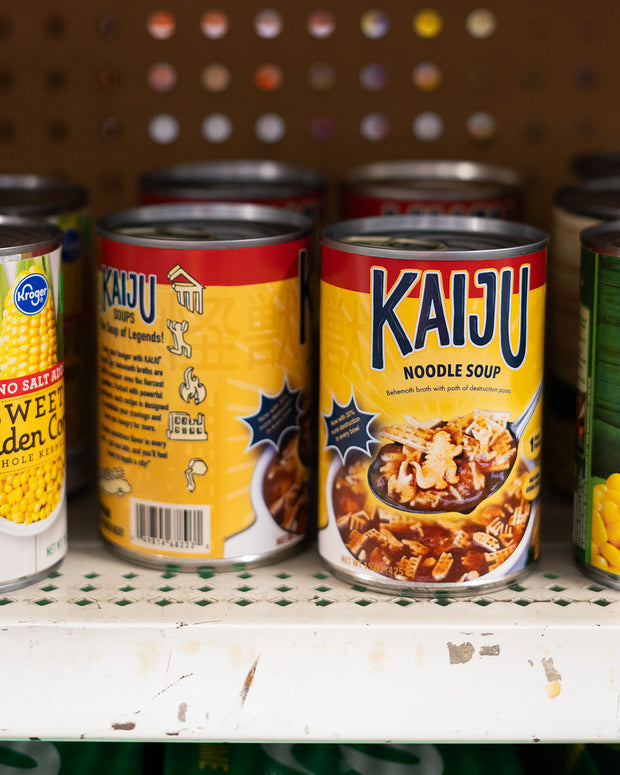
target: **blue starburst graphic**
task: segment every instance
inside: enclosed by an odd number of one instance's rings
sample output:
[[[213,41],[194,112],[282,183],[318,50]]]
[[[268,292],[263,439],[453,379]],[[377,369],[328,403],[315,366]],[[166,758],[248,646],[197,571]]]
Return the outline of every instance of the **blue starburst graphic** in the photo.
[[[332,408],[330,414],[324,414],[323,418],[327,432],[327,438],[325,449],[331,448],[337,450],[344,464],[347,455],[351,450],[356,449],[370,456],[370,444],[377,441],[369,431],[369,426],[378,415],[361,411],[356,404],[355,398],[352,391],[349,403],[343,407],[332,397]]]
[[[260,393],[260,408],[253,415],[238,418],[250,428],[252,437],[247,449],[266,443],[271,444],[277,451],[285,434],[291,430],[300,428],[299,418],[300,414],[299,403],[302,389],[291,390],[286,379],[284,385],[278,394],[271,396]]]

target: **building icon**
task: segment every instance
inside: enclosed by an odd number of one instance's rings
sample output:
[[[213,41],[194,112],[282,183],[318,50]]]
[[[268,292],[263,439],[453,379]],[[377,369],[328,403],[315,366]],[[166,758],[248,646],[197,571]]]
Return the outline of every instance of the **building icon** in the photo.
[[[167,438],[171,440],[208,440],[208,435],[205,428],[205,417],[203,413],[199,413],[195,419],[191,418],[190,413],[175,411],[169,413],[168,420],[168,428],[166,432]]]

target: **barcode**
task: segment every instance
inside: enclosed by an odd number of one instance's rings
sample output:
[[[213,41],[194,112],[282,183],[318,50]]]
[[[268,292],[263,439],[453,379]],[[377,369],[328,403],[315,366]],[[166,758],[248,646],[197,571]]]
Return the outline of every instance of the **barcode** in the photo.
[[[133,544],[171,549],[178,551],[210,551],[210,507],[203,505],[199,506],[193,505],[167,504],[146,501],[133,498],[131,506],[131,540]]]

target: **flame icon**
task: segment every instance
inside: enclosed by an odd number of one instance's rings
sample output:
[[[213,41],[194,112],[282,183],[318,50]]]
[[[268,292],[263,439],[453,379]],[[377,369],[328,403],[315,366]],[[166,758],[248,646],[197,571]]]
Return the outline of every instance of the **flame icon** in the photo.
[[[196,406],[206,399],[207,392],[206,387],[200,381],[198,377],[194,375],[194,369],[190,366],[184,371],[184,379],[179,388],[179,393],[182,399],[188,404],[193,400]]]

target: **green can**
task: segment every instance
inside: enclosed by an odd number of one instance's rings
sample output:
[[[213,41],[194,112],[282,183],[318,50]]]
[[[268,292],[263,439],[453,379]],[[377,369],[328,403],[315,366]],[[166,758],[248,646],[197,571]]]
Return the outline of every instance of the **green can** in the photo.
[[[587,573],[602,583],[620,589],[620,389],[620,231],[620,219],[584,229],[581,233],[579,352],[578,356],[575,489],[573,543],[577,559]]]

